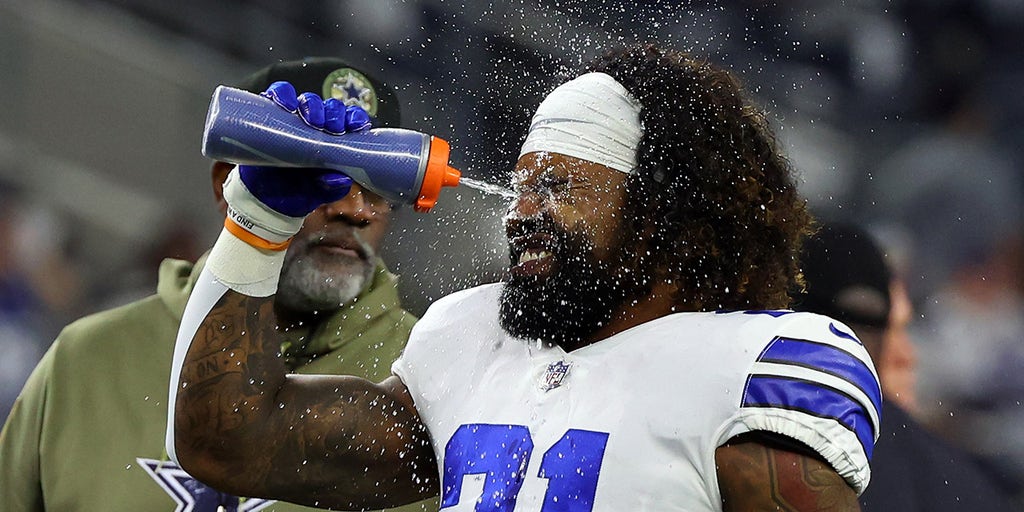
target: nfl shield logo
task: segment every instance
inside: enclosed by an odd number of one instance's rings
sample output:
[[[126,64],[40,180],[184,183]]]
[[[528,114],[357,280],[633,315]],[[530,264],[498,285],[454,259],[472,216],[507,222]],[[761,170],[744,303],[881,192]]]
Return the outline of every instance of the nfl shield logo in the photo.
[[[571,363],[561,360],[548,365],[541,387],[543,391],[549,391],[560,386],[567,375],[572,365]]]

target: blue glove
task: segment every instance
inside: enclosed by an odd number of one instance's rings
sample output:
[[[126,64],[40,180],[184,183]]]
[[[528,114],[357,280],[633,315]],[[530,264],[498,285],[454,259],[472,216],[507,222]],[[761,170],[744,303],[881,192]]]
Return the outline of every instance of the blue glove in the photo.
[[[362,108],[354,105],[348,106],[336,98],[330,98],[325,101],[313,92],[307,92],[298,96],[293,86],[289,82],[279,81],[270,85],[262,95],[267,97],[289,112],[296,113],[309,125],[313,127],[335,135],[339,135],[352,131],[359,131],[370,128],[371,122],[369,114]]]
[[[282,168],[242,165],[237,169],[240,179],[255,198],[274,211],[292,217],[304,217],[321,205],[336,201],[348,194],[353,181],[347,176],[335,170],[299,168]],[[369,116],[365,110],[357,106],[348,106],[333,97],[325,101],[313,93],[296,94],[294,87],[289,82],[279,81],[270,85],[262,95],[271,99],[284,109],[297,114],[311,127],[336,135],[368,129],[371,125]]]
[[[304,217],[323,204],[334,202],[346,196],[353,182],[348,176],[332,170],[300,168],[282,168],[241,165],[238,169],[239,176],[246,187],[260,202],[277,212],[292,217]]]

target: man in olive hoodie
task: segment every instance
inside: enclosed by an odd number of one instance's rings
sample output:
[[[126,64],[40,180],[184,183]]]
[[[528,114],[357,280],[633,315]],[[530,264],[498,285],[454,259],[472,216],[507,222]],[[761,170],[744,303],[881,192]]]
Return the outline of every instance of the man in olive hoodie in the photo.
[[[195,263],[166,259],[160,266],[157,293],[140,301],[80,319],[65,328],[32,373],[0,434],[0,510],[7,512],[52,511],[176,511],[211,512],[312,510],[291,504],[227,495],[198,482],[166,459],[164,442],[170,361],[182,312],[206,257]],[[378,247],[387,230],[392,206],[379,196],[356,185],[344,199],[319,207],[307,220],[287,251],[275,307],[289,334],[281,352],[293,371],[301,373],[334,373],[359,375],[375,381],[386,378],[416,319],[399,305],[396,279],[377,257]],[[364,107],[377,126],[397,126],[400,121],[398,101],[391,89],[337,58],[310,58],[270,65],[234,86],[256,93],[277,80],[291,81],[299,91],[309,91]],[[212,168],[213,192],[223,213],[222,183],[233,165],[216,161]],[[438,509],[436,500],[403,507],[403,511]]]

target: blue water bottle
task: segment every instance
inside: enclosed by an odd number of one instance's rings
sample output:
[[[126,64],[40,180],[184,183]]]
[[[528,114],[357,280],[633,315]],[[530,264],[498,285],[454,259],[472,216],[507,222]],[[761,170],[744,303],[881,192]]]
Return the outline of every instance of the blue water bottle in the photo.
[[[310,127],[298,116],[286,111],[269,98],[231,87],[219,86],[215,91],[207,114],[202,151],[206,157],[237,164],[290,167],[327,168],[344,173],[362,186],[393,202],[413,205],[416,211],[427,212],[434,206],[443,187],[459,185],[460,172],[448,165],[449,145],[445,140],[413,130],[394,128],[381,128],[338,135],[332,135]]]

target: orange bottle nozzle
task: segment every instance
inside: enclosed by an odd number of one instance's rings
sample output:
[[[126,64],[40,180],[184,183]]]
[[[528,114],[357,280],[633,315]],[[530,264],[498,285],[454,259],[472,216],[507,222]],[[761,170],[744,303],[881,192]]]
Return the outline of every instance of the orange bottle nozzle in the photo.
[[[427,212],[435,205],[443,187],[454,187],[458,185],[461,177],[460,171],[448,165],[448,159],[450,152],[450,147],[446,140],[431,136],[427,167],[425,171],[419,195],[414,205],[414,210],[418,212]]]

